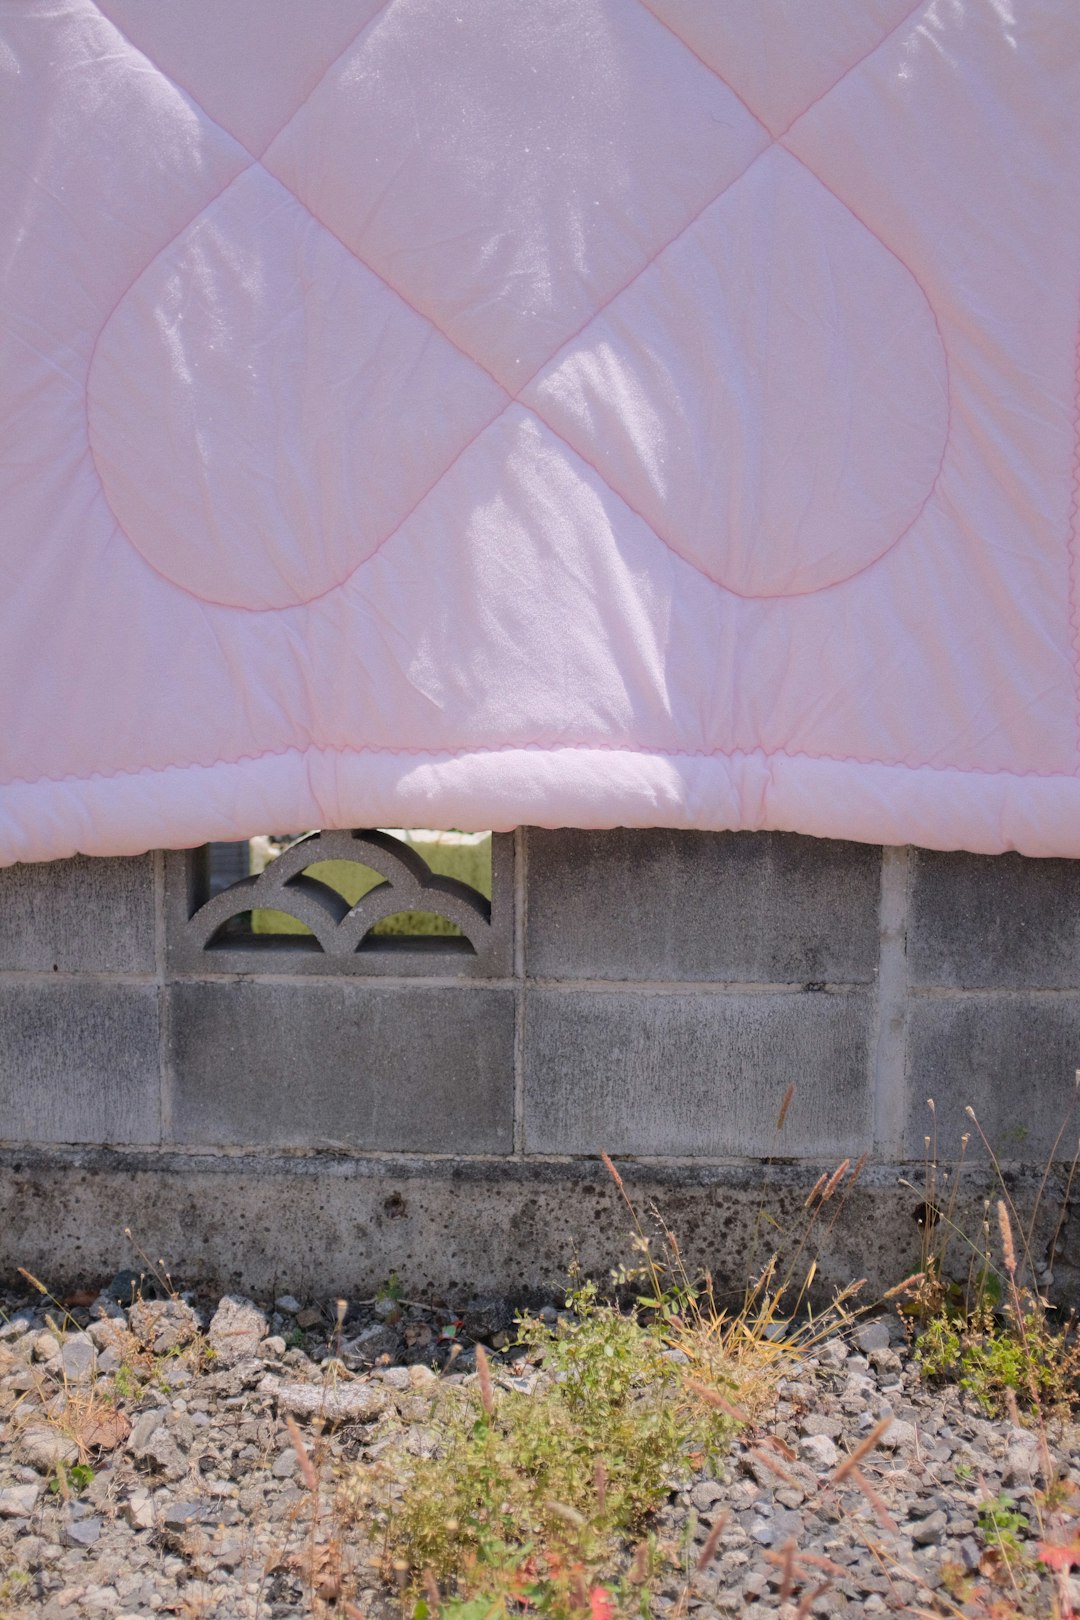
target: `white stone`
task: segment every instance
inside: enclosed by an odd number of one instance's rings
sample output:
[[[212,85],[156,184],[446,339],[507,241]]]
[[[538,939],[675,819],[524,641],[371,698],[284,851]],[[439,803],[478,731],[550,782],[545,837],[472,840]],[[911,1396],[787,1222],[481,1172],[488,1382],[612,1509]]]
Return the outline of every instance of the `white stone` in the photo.
[[[271,1395],[280,1408],[299,1416],[321,1416],[330,1422],[351,1421],[368,1421],[379,1415],[388,1405],[389,1397],[385,1388],[379,1384],[365,1381],[341,1382],[325,1387],[319,1384],[289,1383],[269,1374],[259,1384],[259,1392]]]
[[[93,1379],[97,1368],[97,1352],[91,1338],[85,1333],[70,1334],[65,1340],[60,1352],[61,1366],[66,1383],[77,1385],[89,1384]]]
[[[917,1437],[915,1424],[902,1419],[893,1419],[883,1434],[879,1443],[884,1450],[902,1451],[915,1450]]]
[[[155,1524],[155,1514],[150,1492],[143,1490],[136,1490],[131,1493],[121,1505],[121,1514],[134,1529],[153,1529]]]
[[[251,1301],[241,1296],[227,1295],[220,1302],[209,1326],[208,1337],[212,1349],[225,1364],[232,1365],[256,1355],[263,1340],[267,1336],[268,1324],[264,1313]]]
[[[41,1487],[39,1483],[34,1483],[8,1487],[0,1492],[0,1518],[29,1518],[36,1504]]]
[[[803,1437],[799,1442],[798,1450],[801,1458],[820,1472],[826,1472],[835,1468],[840,1461],[840,1454],[832,1439],[823,1434],[814,1434]]]

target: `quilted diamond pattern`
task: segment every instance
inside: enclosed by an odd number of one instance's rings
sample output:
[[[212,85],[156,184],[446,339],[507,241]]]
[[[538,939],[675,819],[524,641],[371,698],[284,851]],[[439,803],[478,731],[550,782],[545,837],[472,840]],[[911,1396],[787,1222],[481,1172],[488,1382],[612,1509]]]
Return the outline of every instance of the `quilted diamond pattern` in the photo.
[[[1080,134],[1080,16],[1062,0],[1032,0],[1022,13],[888,0],[547,0],[512,8],[486,0],[253,1],[64,0],[58,7],[0,10],[17,151],[0,174],[0,229],[7,275],[0,340],[0,532],[9,574],[0,639],[0,860],[140,849],[297,824],[783,826],[839,836],[1080,854],[1080,615],[1073,594],[1080,198],[1063,179]]]
[[[478,0],[450,7],[441,0],[395,0],[340,60],[266,153],[266,165],[351,247],[511,390],[523,384],[551,353],[766,146],[767,132],[732,93],[639,5],[612,6],[608,0],[548,0],[541,8]]]
[[[948,371],[935,316],[911,274],[810,172],[781,149],[772,149],[567,347],[523,395],[678,553],[715,581],[744,596],[791,595],[838,583],[876,560],[905,534],[924,506],[941,468],[948,427]],[[649,413],[625,413],[619,403],[634,396],[650,400]],[[893,453],[880,462],[883,441]]]
[[[126,535],[155,569],[204,600],[257,609],[308,601],[344,581],[394,529],[466,444],[503,407],[504,392],[350,254],[261,169],[248,170],[159,255],[120,302],[99,339],[88,387],[90,441],[107,497]],[[426,410],[432,427],[421,439],[412,428]],[[306,460],[296,463],[293,446],[308,444]]]
[[[163,79],[189,92],[204,110],[253,154],[262,152],[287,119],[320,82],[334,61],[383,9],[384,0],[302,0],[186,0],[180,28],[171,5],[147,5],[144,0],[99,0],[99,8]]]

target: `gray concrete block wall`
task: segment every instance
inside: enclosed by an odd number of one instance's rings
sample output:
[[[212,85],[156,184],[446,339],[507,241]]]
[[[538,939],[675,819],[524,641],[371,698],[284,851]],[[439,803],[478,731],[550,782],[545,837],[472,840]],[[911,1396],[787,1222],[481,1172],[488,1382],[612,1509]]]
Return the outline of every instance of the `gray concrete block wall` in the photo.
[[[588,992],[544,987],[529,993],[525,1032],[524,1136],[526,1151],[551,1154],[609,1153],[635,1156],[714,1159],[746,1156],[812,1158],[858,1154],[872,1145],[873,1118],[867,1075],[873,1032],[873,1003],[865,991],[835,993],[788,991],[698,993],[629,990]],[[781,1132],[776,1127],[788,1085],[798,1082]]]
[[[803,1189],[841,1157],[867,1154],[882,1197],[906,1208],[929,1122],[925,1098],[935,1097],[940,1156],[955,1157],[973,1105],[1002,1158],[1026,1173],[1044,1161],[1070,1099],[1080,1055],[1080,864],[876,848],[781,834],[520,830],[503,846],[502,915],[512,946],[464,976],[438,951],[346,975],[277,959],[169,951],[165,871],[176,874],[178,856],[68,862],[0,871],[0,1232],[25,1203],[28,1162],[34,1185],[67,1188],[66,1171],[107,1149],[91,1177],[76,1175],[66,1252],[85,1254],[94,1196],[106,1224],[128,1174],[155,1232],[192,1196],[187,1174],[255,1177],[332,1162],[373,1209],[372,1175],[395,1187],[407,1157],[415,1210],[432,1211],[483,1176],[510,1175],[537,1228],[564,1232],[553,1206],[602,1149],[639,1162],[642,1174],[679,1176],[680,1198],[700,1197],[704,1233],[721,1220],[723,1198],[783,1161]],[[411,1255],[442,1241],[436,1224],[410,1233]],[[492,1233],[471,1262],[481,1271],[506,1245]],[[890,1215],[898,1249],[910,1248],[914,1226]],[[444,1193],[415,1197],[425,1163]],[[781,1132],[776,1119],[789,1084],[796,1088]],[[289,1181],[301,1203],[318,1181]],[[328,1286],[334,1244],[324,1249]]]
[[[530,829],[527,835],[528,889],[526,956],[529,975],[541,979],[599,979],[752,983],[873,982],[878,963],[879,848],[778,834],[708,834],[673,830],[549,831]]]
[[[154,879],[154,856],[103,860],[80,856],[65,861],[16,865],[0,872],[0,971],[76,972],[98,975],[154,973],[157,894]]]
[[[512,990],[356,982],[180,981],[168,987],[170,1040],[167,1113],[170,1140],[190,1146],[315,1148],[323,1150],[495,1154],[513,1151],[515,1000]]]
[[[106,1145],[151,1144],[161,1140],[160,1084],[159,995],[154,984],[108,983],[95,978],[31,979],[21,983],[16,981],[0,984],[0,1138],[13,1141],[90,1142]]]

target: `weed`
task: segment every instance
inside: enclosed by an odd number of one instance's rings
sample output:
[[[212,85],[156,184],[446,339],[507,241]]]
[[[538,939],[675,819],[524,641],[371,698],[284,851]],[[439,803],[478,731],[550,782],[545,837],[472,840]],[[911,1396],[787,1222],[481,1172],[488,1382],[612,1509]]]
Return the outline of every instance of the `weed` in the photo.
[[[923,1232],[922,1281],[900,1308],[918,1334],[914,1355],[927,1379],[955,1381],[988,1415],[1007,1413],[1014,1402],[1034,1413],[1063,1414],[1080,1402],[1080,1349],[1071,1320],[1060,1324],[1036,1286],[1033,1253],[1037,1217],[1053,1161],[1048,1162],[1026,1230],[1011,1201],[1001,1167],[972,1108],[965,1110],[986,1150],[1000,1191],[991,1219],[992,1201],[985,1199],[978,1234],[972,1238],[957,1221],[957,1205],[970,1133],[961,1137],[961,1153],[951,1178],[947,1200],[940,1197],[943,1181],[937,1158],[936,1109],[932,1098],[927,1101],[934,1127],[926,1139],[927,1154]],[[1080,1091],[1080,1070],[1076,1092],[1052,1152],[1056,1152]],[[952,1249],[959,1249],[966,1260],[959,1277],[951,1263]]]
[[[19,1568],[13,1568],[0,1573],[0,1614],[6,1614],[9,1605],[19,1605],[29,1594],[31,1579],[29,1573]]]
[[[990,1416],[1008,1411],[1008,1395],[1030,1407],[1033,1384],[1040,1402],[1050,1410],[1065,1410],[1075,1404],[1080,1393],[1080,1349],[1070,1335],[1047,1324],[1045,1313],[1033,1307],[1016,1319],[1008,1308],[999,1315],[984,1307],[967,1317],[938,1316],[926,1323],[914,1350],[920,1370],[927,1379],[956,1382]]]
[[[135,1370],[130,1363],[124,1361],[113,1376],[113,1387],[118,1398],[125,1401],[134,1401],[138,1399],[141,1393],[142,1387],[140,1380]]]
[[[57,1472],[49,1482],[49,1488],[52,1493],[62,1495],[66,1498],[70,1495],[78,1495],[88,1489],[95,1477],[95,1470],[86,1464],[65,1465],[61,1460],[56,1463]]]
[[[618,1572],[620,1543],[642,1534],[649,1514],[665,1499],[673,1477],[687,1471],[688,1452],[716,1454],[733,1431],[732,1419],[687,1390],[678,1365],[637,1317],[599,1299],[596,1283],[582,1282],[567,1297],[574,1316],[552,1328],[532,1316],[519,1320],[519,1341],[541,1365],[541,1386],[533,1395],[496,1385],[481,1349],[476,1387],[442,1394],[440,1454],[405,1470],[402,1495],[386,1512],[386,1573],[404,1575],[420,1593],[424,1576],[455,1591],[460,1603],[441,1612],[458,1615],[503,1614],[507,1604],[523,1603],[558,1620],[601,1602],[642,1602],[642,1584]]]
[[[634,1223],[630,1242],[639,1259],[632,1267],[620,1267],[611,1277],[618,1288],[637,1286],[636,1305],[649,1316],[663,1342],[686,1358],[694,1374],[723,1397],[738,1388],[743,1417],[766,1401],[781,1367],[799,1355],[809,1353],[830,1335],[848,1327],[861,1312],[855,1301],[864,1284],[859,1280],[838,1291],[825,1308],[816,1314],[811,1304],[817,1269],[816,1260],[809,1259],[818,1230],[834,1226],[862,1169],[862,1159],[853,1166],[846,1158],[832,1173],[823,1174],[805,1202],[803,1228],[792,1236],[788,1260],[775,1251],[747,1286],[739,1306],[728,1309],[717,1300],[711,1274],[692,1275],[685,1264],[678,1240],[655,1206],[649,1210],[655,1233],[648,1233],[615,1165],[605,1153],[600,1156]],[[777,1124],[780,1129],[790,1104],[793,1088],[788,1088]],[[907,1282],[892,1292],[904,1292]]]
[[[1021,1539],[1030,1527],[1030,1520],[1019,1511],[1014,1500],[1003,1493],[992,1499],[981,1504],[978,1511],[978,1529],[987,1546],[999,1552],[1011,1561],[1018,1562],[1022,1554]]]
[[[373,1303],[377,1314],[385,1321],[392,1324],[400,1320],[404,1303],[402,1286],[396,1272],[391,1272],[390,1276],[376,1291]]]

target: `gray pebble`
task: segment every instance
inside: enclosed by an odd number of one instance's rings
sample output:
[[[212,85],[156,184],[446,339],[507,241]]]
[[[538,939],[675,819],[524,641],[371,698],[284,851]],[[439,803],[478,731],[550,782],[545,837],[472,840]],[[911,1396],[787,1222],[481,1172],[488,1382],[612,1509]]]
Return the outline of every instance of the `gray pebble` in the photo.
[[[915,1524],[910,1533],[915,1546],[935,1546],[941,1543],[948,1522],[946,1513],[939,1509]]]
[[[888,1326],[884,1322],[875,1320],[862,1323],[855,1331],[854,1342],[864,1354],[874,1350],[888,1349],[890,1344],[890,1334]]]
[[[77,1519],[68,1519],[61,1528],[61,1541],[66,1546],[83,1549],[91,1547],[98,1541],[102,1528],[102,1519],[95,1517],[86,1517]]]

